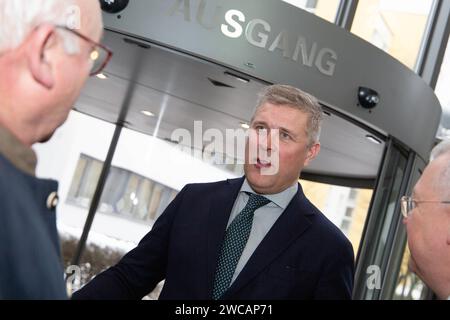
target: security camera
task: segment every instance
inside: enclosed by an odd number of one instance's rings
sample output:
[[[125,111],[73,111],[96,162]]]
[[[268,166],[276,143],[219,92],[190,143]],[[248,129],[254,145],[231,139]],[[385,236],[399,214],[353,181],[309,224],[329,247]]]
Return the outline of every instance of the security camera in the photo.
[[[123,10],[128,6],[129,0],[100,0],[102,10],[108,13],[114,14],[119,12]]]
[[[375,90],[365,87],[359,87],[358,92],[358,97],[359,105],[364,108],[367,109],[372,109],[376,107],[379,104],[380,100],[379,94]]]

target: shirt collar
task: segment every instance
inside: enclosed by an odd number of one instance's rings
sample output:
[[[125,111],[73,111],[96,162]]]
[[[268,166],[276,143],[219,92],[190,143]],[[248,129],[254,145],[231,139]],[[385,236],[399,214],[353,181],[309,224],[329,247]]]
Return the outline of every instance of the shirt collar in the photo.
[[[275,194],[260,194],[270,200],[273,203],[284,210],[286,209],[292,199],[296,194],[298,190],[298,184],[297,182],[291,186],[283,191],[279,193]],[[247,180],[247,178],[245,178],[245,179],[242,186],[240,190],[240,192],[248,192],[256,194],[259,194],[252,189]]]
[[[30,175],[35,175],[36,166],[37,162],[37,158],[35,152],[31,148],[24,145],[11,133],[6,129],[0,126],[0,153],[17,168],[22,171]]]

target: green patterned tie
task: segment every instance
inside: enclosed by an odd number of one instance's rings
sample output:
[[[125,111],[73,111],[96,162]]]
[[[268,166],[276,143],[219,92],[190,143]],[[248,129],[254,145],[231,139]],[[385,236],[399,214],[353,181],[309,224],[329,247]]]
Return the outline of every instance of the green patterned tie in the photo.
[[[251,230],[253,221],[254,213],[257,209],[269,203],[271,201],[262,196],[254,194],[249,194],[249,198],[245,207],[234,219],[226,231],[221,250],[216,270],[213,291],[213,299],[216,300],[220,298],[229,287],[239,260],[248,240]]]

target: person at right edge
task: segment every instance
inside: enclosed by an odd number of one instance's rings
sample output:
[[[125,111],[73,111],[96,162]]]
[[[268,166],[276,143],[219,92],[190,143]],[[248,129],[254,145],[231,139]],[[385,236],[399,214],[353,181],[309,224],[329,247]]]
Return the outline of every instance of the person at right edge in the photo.
[[[408,245],[410,252],[409,269],[417,275],[435,294],[437,298],[450,300],[450,139],[445,139],[432,149],[430,161],[414,188],[411,196],[404,196],[400,201],[408,238]]]
[[[322,117],[322,108],[315,98],[294,87],[285,85],[273,85],[265,88],[261,94],[252,122],[246,147],[245,177],[212,183],[191,184],[184,187],[155,223],[152,229],[141,241],[137,247],[124,256],[119,263],[100,274],[73,295],[72,299],[140,299],[152,291],[161,280],[166,280],[159,299],[269,300],[282,299],[351,299],[354,273],[354,256],[352,245],[339,229],[331,222],[306,198],[298,181],[302,168],[316,157],[320,149],[319,136]]]

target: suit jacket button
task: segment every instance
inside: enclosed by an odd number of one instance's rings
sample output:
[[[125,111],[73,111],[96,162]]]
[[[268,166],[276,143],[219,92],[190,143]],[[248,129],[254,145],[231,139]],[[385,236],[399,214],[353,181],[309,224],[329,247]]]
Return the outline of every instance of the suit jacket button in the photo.
[[[48,196],[46,204],[48,209],[50,210],[54,210],[57,206],[59,201],[59,197],[57,193],[58,192],[53,192]]]

